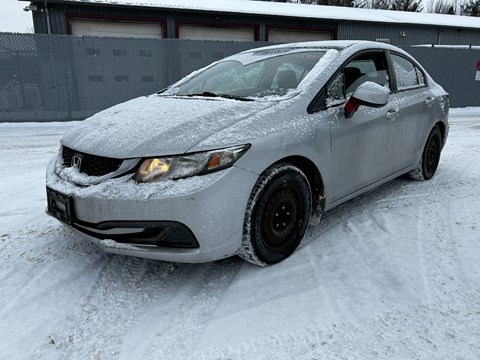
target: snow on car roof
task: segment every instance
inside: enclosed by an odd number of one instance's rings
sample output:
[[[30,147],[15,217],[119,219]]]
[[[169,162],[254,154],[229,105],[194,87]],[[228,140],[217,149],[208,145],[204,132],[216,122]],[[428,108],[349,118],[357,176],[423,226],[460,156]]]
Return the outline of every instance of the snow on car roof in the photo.
[[[57,2],[77,2],[101,4],[108,4],[122,6],[137,6],[161,8],[175,10],[192,10],[210,12],[235,13],[257,15],[266,15],[307,18],[389,23],[404,24],[431,25],[465,28],[480,28],[480,18],[465,16],[457,16],[438,14],[366,9],[317,5],[241,0],[116,0],[57,0]]]
[[[365,47],[382,47],[393,48],[394,46],[385,43],[377,42],[366,40],[320,40],[316,41],[311,41],[291,43],[269,45],[262,47],[245,50],[243,53],[252,52],[258,52],[270,50],[275,49],[310,49],[314,48],[319,49],[333,49],[340,50],[353,45],[357,45],[361,44]]]
[[[350,48],[355,51],[370,49],[381,49],[394,50],[405,54],[405,51],[393,45],[384,43],[365,40],[328,40],[326,41],[316,41],[293,43],[270,45],[263,47],[249,49],[237,54],[232,55],[228,58],[234,58],[248,54],[260,54],[265,53],[265,57],[272,56],[267,52],[274,50],[284,50],[294,52],[299,51],[320,50],[326,51],[331,49],[340,51],[347,48]]]

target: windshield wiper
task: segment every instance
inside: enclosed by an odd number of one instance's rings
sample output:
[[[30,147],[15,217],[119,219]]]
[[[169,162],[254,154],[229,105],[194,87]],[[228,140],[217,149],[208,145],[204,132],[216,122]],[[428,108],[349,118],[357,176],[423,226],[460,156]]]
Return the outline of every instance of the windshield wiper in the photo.
[[[213,97],[218,97],[243,101],[254,101],[254,100],[250,98],[233,95],[227,94],[218,94],[213,92],[207,91],[205,91],[201,93],[187,94],[186,96],[192,97],[194,96]]]

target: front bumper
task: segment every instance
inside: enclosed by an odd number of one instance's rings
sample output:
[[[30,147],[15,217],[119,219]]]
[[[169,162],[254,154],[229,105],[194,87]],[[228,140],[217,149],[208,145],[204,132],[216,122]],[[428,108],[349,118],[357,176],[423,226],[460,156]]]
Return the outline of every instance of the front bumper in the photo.
[[[81,234],[108,252],[168,261],[197,263],[217,260],[234,255],[241,246],[244,216],[249,196],[258,176],[248,171],[234,167],[210,174],[176,181],[172,180],[148,184],[137,184],[128,177],[107,180],[97,185],[83,186],[75,185],[55,174],[55,160],[52,160],[47,169],[47,187],[71,199],[72,217],[66,226]]]

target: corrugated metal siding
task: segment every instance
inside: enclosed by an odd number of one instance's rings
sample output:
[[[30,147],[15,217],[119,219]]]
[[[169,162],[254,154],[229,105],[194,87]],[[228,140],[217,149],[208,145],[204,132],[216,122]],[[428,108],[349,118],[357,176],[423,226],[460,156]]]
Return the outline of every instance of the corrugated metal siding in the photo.
[[[440,37],[440,44],[450,45],[454,44],[465,45],[480,45],[480,30],[458,29],[447,29],[443,31]]]
[[[338,39],[347,40],[364,40],[389,39],[390,44],[401,46],[405,46],[417,44],[426,44],[437,43],[438,31],[434,28],[421,28],[408,25],[359,23],[347,22],[340,22],[338,29]]]
[[[52,34],[66,34],[67,25],[66,22],[65,12],[62,8],[58,7],[53,7],[49,6],[50,22],[50,23]]]
[[[176,11],[158,11],[154,9],[132,8],[100,4],[82,5],[68,5],[49,3],[49,9],[52,34],[67,34],[67,28],[66,14],[75,14],[81,16],[95,16],[99,18],[128,18],[134,20],[166,20],[166,33],[168,38],[174,38],[176,34],[175,26],[177,21],[182,22],[199,23],[223,25],[257,26],[258,32],[258,40],[265,41],[268,28],[298,28],[336,31],[337,39],[355,39],[364,40],[389,39],[391,44],[402,46],[422,44],[457,44],[480,45],[480,30],[466,29],[457,29],[427,26],[389,24],[345,21],[338,22],[330,20],[304,19],[258,15],[247,16],[243,15],[221,14],[213,14],[204,12]],[[35,33],[47,33],[45,18],[45,12],[34,12]],[[43,5],[38,4],[40,9]]]
[[[259,34],[259,41],[264,40],[266,35],[265,27],[294,28],[300,28],[336,31],[337,23],[329,20],[321,21],[310,19],[295,19],[264,16],[243,16],[227,14],[214,14],[198,12],[194,13],[186,11],[158,11],[151,9],[135,9],[122,7],[94,5],[96,6],[73,5],[49,4],[49,9],[52,32],[54,34],[67,34],[67,29],[66,14],[84,16],[94,16],[100,18],[128,18],[134,20],[151,19],[165,20],[167,27],[167,37],[171,38],[175,37],[175,27],[176,21],[180,22],[201,23],[224,25],[257,26]],[[45,21],[45,16],[43,12],[35,12],[34,17],[38,19],[39,24],[35,28],[36,33],[47,33]]]
[[[44,13],[43,13],[37,11],[33,12],[33,20],[34,30],[36,34],[46,34],[47,32],[45,17]]]
[[[202,23],[221,24],[258,25],[259,19],[252,17],[241,17],[233,15],[218,15],[182,12],[170,12],[158,11],[150,9],[131,9],[123,7],[103,6],[82,6],[49,4],[51,26],[53,34],[67,34],[66,14],[73,15],[103,18],[120,18],[132,20],[160,20],[167,21],[167,31],[168,37],[175,37],[175,19],[182,21]],[[44,17],[43,13],[35,12],[38,18]],[[42,30],[46,34],[46,26],[45,29],[39,27],[38,32]]]
[[[51,33],[54,34],[66,34],[66,30],[67,28],[65,19],[66,19],[64,10],[65,6],[61,5],[55,6],[48,4],[48,12],[50,21]],[[47,24],[46,19],[46,13],[44,9],[44,4],[36,4],[38,7],[38,11],[33,11],[33,18],[35,33],[42,34],[47,34],[48,32]]]
[[[357,23],[351,22],[340,22],[338,26],[338,39],[347,40],[364,40],[389,39],[391,44],[399,46],[404,46],[424,44],[446,44],[453,45],[457,44],[480,45],[480,30],[473,30],[463,29],[459,31],[456,29],[445,29],[440,27],[388,24]]]

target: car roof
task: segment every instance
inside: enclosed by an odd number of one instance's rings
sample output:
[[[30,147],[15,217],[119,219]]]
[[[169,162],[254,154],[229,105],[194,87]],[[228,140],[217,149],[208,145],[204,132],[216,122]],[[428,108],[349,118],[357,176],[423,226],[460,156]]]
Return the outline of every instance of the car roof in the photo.
[[[379,42],[356,40],[329,40],[327,41],[317,41],[280,44],[250,49],[225,58],[222,61],[234,60],[246,64],[258,61],[262,58],[268,58],[291,53],[295,53],[309,51],[322,51],[326,52],[330,50],[344,51],[342,50],[350,49],[353,53],[364,50],[391,50],[402,53],[406,53],[403,50],[391,45]]]
[[[392,49],[398,50],[398,48],[394,46],[380,42],[376,42],[363,40],[328,40],[324,41],[316,41],[302,42],[273,45],[252,49],[247,50],[241,53],[259,52],[268,50],[285,49],[285,50],[290,49],[294,51],[298,49],[326,50],[331,49],[342,50],[349,47],[355,46],[355,48],[359,48],[363,47],[367,49],[377,48],[382,49]]]

